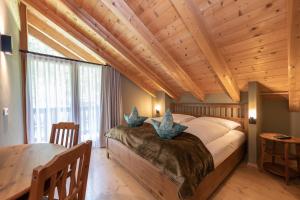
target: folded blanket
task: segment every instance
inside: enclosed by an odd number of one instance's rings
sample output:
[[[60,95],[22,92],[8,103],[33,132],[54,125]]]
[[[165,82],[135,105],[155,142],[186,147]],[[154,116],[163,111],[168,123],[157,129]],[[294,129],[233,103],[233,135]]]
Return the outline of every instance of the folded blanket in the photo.
[[[119,141],[143,158],[147,160],[168,175],[182,183],[179,193],[182,198],[186,198],[192,196],[202,179],[210,172],[214,169],[213,159],[212,156],[200,139],[193,135],[188,133],[183,133],[170,140],[162,140],[157,134],[151,124],[146,123],[139,127],[131,128],[124,126],[119,126],[108,131],[107,135],[105,136]]]

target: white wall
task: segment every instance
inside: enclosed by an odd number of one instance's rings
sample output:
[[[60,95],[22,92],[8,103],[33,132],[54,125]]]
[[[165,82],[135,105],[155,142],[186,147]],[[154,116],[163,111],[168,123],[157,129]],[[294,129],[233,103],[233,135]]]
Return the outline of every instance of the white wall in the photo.
[[[300,137],[300,112],[290,112],[290,134],[295,137]]]
[[[19,21],[18,0],[0,0],[0,30],[1,34],[11,35],[13,39],[13,55],[6,55],[1,52],[0,55],[0,111],[1,109],[0,118],[0,146],[3,146],[23,143],[23,131],[22,118],[21,77],[21,73],[19,47]],[[9,108],[9,114],[7,117],[2,115],[2,110],[5,106]]]
[[[290,115],[288,101],[287,99],[279,99],[281,98],[275,99],[263,98],[262,105],[262,111],[263,115],[262,116],[262,132],[278,132],[284,134],[290,134]]]
[[[151,96],[128,79],[126,77],[122,76],[122,94],[123,112],[127,114],[130,113],[133,106],[136,106],[140,115],[143,116],[151,117],[152,115],[152,98]]]

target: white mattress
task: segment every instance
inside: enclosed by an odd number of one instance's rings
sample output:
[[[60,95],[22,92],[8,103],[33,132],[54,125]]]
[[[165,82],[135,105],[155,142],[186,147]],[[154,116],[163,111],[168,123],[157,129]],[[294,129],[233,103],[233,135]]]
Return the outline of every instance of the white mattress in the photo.
[[[244,133],[240,131],[234,130],[232,130],[228,132],[228,133],[221,137],[207,144],[206,145],[207,149],[209,150],[212,155],[214,162],[215,169],[218,165],[219,165],[243,144],[246,139],[246,137]]]

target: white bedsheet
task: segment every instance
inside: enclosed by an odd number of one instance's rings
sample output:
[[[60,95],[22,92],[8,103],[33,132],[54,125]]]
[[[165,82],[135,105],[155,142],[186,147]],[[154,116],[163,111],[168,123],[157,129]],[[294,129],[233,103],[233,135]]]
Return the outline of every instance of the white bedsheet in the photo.
[[[240,131],[234,130],[232,130],[228,132],[228,133],[221,137],[207,144],[206,145],[207,149],[209,150],[212,155],[214,162],[215,169],[219,164],[220,164],[227,158],[236,150],[241,146],[246,139],[246,137],[244,133]]]
[[[246,138],[245,134],[243,132],[235,130],[231,130],[213,121],[208,121],[204,118],[200,117],[182,124],[189,127],[185,131],[198,137],[205,145],[212,155],[214,162],[214,166],[216,167],[220,164],[227,158],[237,149],[242,145]]]

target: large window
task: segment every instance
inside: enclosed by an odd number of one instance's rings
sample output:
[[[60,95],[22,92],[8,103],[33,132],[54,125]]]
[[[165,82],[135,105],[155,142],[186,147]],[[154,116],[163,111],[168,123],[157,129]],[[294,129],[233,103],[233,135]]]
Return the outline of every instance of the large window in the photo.
[[[28,54],[27,59],[27,114],[29,134],[29,143],[48,142],[50,137],[51,127],[53,123],[65,121],[72,121],[80,124],[80,139],[83,141],[89,139],[93,140],[94,146],[99,146],[100,118],[100,105],[101,83],[101,66],[71,61],[43,56]],[[38,47],[39,43],[37,39],[32,39],[29,45],[34,44],[34,48],[42,50],[43,49],[48,50],[47,46]],[[55,55],[59,55],[57,52],[51,52]],[[48,53],[44,52],[39,53]]]

